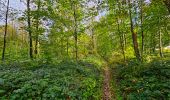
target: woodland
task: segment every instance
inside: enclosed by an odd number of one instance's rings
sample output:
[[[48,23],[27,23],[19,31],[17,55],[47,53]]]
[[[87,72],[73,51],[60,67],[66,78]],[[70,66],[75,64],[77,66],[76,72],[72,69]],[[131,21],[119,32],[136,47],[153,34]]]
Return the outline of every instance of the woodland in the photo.
[[[170,0],[0,0],[0,85],[0,100],[170,100]],[[10,2],[14,2],[21,9],[17,9],[13,3]]]

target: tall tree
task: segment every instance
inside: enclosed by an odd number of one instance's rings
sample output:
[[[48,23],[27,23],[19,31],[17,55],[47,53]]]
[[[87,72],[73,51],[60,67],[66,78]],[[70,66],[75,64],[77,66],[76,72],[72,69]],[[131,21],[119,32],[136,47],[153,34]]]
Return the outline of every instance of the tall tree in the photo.
[[[124,61],[126,61],[125,50],[124,37],[124,35],[122,31],[121,33],[120,26],[120,22],[122,22],[122,21],[119,16],[122,12],[121,11],[121,5],[119,1],[117,0],[118,10],[118,15],[117,16],[119,17],[116,18],[117,22],[117,28],[118,26],[117,30],[119,35],[120,41],[121,50],[123,55]]]
[[[159,51],[160,57],[163,57],[163,53],[162,42],[162,36],[161,27],[159,25],[158,29],[159,27],[158,35],[159,33]],[[161,18],[159,17],[158,23],[160,23]]]
[[[78,60],[78,36],[77,32],[78,24],[77,26],[78,22],[77,24],[78,18],[77,20],[78,14],[77,16],[76,10],[78,9],[77,6],[77,1],[73,0],[70,0],[71,7],[73,11],[73,15],[74,23],[73,21],[74,25],[73,24],[74,32],[74,46],[75,44],[74,48],[76,61]]]
[[[132,10],[132,5],[130,1],[131,0],[128,0],[129,10],[130,24],[132,36],[133,44],[136,58],[137,58],[140,62],[141,58],[138,46],[137,36],[137,32],[135,30],[134,26],[134,22],[132,20],[132,12],[131,8]]]
[[[6,18],[5,19],[5,28],[4,39],[3,46],[2,59],[4,62],[5,58],[5,53],[6,47],[6,43],[7,29],[8,23],[8,19],[9,5],[9,0],[7,2]]]
[[[28,26],[29,40],[29,54],[31,59],[33,59],[33,50],[32,37],[31,23],[30,10],[30,0],[27,0],[27,22]]]
[[[39,35],[39,19],[40,21],[39,16],[40,12],[39,14],[40,10],[40,6],[41,2],[42,1],[38,0],[37,10],[36,15],[36,34],[35,47],[35,51],[34,51],[37,58],[38,51],[38,47],[39,37],[38,39]]]
[[[143,61],[143,57],[144,47],[144,36],[143,23],[143,0],[140,1],[140,7],[141,5],[140,10],[140,14],[141,26],[141,30],[142,40],[142,44],[141,55]]]
[[[163,57],[163,53],[162,42],[162,37],[161,28],[159,31],[159,49],[160,57]]]
[[[76,58],[76,62],[78,59],[78,41],[77,28],[77,16],[76,11],[77,7],[76,9],[76,3],[74,1],[72,2],[74,15],[73,14],[74,18],[74,31],[75,45],[75,50]]]

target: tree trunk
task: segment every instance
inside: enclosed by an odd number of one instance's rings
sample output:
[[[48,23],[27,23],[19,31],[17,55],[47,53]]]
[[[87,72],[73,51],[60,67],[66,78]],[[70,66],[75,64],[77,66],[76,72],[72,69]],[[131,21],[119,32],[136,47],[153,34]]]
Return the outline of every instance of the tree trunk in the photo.
[[[35,51],[34,52],[37,58],[38,52],[38,47],[39,37],[38,39],[39,33],[39,18],[40,4],[40,0],[38,2],[37,13],[36,18],[37,16],[36,21],[36,29],[37,33],[36,34],[35,47]]]
[[[9,0],[7,2],[7,9],[6,14],[5,27],[4,39],[3,46],[2,59],[3,62],[5,59],[5,55],[6,45],[6,41],[7,29],[8,23],[8,19],[9,5]]]
[[[132,14],[131,10],[132,6],[131,8],[130,0],[128,0],[129,8],[129,14],[130,20],[131,30],[133,43],[135,54],[135,55],[137,59],[137,60],[141,61],[141,59],[138,46],[137,37],[137,32],[134,31],[134,28],[132,19],[132,15],[131,12]]]
[[[92,28],[91,41],[92,39],[92,52],[95,56],[97,54],[96,45],[96,38],[94,32],[94,28]]]
[[[141,0],[141,13],[140,11],[141,15],[141,28],[142,40],[142,44],[141,55],[143,61],[144,46],[144,37],[143,24],[143,0]]]
[[[126,51],[127,41],[126,33],[123,33],[123,38],[124,48]],[[124,28],[126,28],[126,25],[124,21],[122,23]]]
[[[123,41],[124,43],[123,36],[120,36],[123,34],[120,32],[120,28],[119,19],[117,19],[117,23],[118,31],[120,39],[120,44],[122,52],[122,53],[124,60],[125,63],[126,59],[125,52],[124,45]]]
[[[95,32],[93,23],[94,21],[95,17],[96,16],[92,15],[91,22],[92,23],[91,26],[91,35],[92,49],[92,54],[96,55],[97,54],[96,45],[96,37],[94,32],[94,30]]]
[[[160,56],[162,59],[163,55],[162,42],[162,37],[161,30],[159,30],[159,50]]]
[[[125,51],[125,47],[124,34],[120,31],[120,27],[119,20],[120,20],[118,15],[117,19],[117,23],[118,31],[120,39],[120,44],[123,57],[124,61],[125,63],[126,61]],[[118,6],[118,12],[120,15],[121,11],[121,6],[119,1],[117,0]]]
[[[69,37],[67,37],[67,55],[69,58]]]
[[[27,20],[28,26],[29,40],[30,40],[29,43],[30,47],[28,48],[30,49],[29,54],[31,59],[33,59],[33,51],[32,38],[31,24],[30,15],[30,0],[27,0]]]
[[[61,58],[64,58],[64,42],[63,44],[64,40],[64,36],[59,37],[61,38],[60,42],[61,40],[60,44],[61,43],[60,45],[61,49],[60,47],[61,53]]]
[[[77,21],[76,8],[76,4],[75,6],[74,2],[75,1],[71,2],[71,6],[72,4],[74,15],[73,13],[74,21],[74,33],[75,47],[75,52],[76,62],[78,59],[78,42],[77,29]]]
[[[152,34],[150,38],[151,45],[150,43],[149,47],[150,45],[150,55],[154,53],[155,53],[156,44],[156,40],[155,37],[156,39],[156,34]]]

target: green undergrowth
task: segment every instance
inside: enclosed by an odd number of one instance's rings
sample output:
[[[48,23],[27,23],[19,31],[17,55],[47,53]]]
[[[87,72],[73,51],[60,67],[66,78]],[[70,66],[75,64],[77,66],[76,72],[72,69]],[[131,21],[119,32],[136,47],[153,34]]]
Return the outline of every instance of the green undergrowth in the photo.
[[[111,72],[112,74],[111,86],[113,97],[112,95],[113,100],[122,100],[121,91],[120,92],[119,87],[117,83],[116,78],[115,70],[113,68]]]
[[[121,94],[124,99],[131,100],[169,100],[170,98],[170,61],[168,60],[156,60],[149,63],[141,64],[134,60],[130,60],[126,65],[124,64],[117,64],[115,69],[117,74],[116,75],[117,79],[117,83],[121,92]],[[113,74],[115,74],[114,72]]]
[[[98,69],[102,69],[105,64],[105,61],[103,60],[104,59],[99,56],[89,56],[85,58],[80,61],[82,62],[91,64],[89,63],[94,64],[95,64]]]
[[[54,63],[49,63],[41,61],[31,61],[17,62],[2,64],[0,66],[0,100],[89,100],[89,99],[93,100],[97,100],[101,99],[102,95],[102,76],[100,68],[103,66],[98,63],[96,63],[98,59],[97,58],[92,60],[87,60],[85,59],[90,59],[92,58],[87,58],[82,60],[77,63],[74,61],[62,61]]]

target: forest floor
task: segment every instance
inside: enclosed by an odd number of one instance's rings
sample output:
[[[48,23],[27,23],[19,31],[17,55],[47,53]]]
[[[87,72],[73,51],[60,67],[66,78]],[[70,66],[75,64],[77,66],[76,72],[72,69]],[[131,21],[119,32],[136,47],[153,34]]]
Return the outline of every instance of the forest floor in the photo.
[[[111,78],[112,80],[111,76],[112,77],[110,73],[110,68],[106,65],[104,69],[104,75],[103,88],[103,100],[116,100],[112,97],[114,97],[114,94],[111,87]]]

